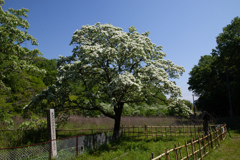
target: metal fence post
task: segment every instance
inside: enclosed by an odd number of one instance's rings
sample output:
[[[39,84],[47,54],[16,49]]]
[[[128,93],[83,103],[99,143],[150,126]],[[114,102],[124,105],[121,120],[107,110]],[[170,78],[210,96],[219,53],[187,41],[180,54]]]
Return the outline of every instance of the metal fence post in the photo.
[[[76,156],[78,156],[78,136],[76,136]]]
[[[51,139],[49,142],[49,160],[51,160]]]

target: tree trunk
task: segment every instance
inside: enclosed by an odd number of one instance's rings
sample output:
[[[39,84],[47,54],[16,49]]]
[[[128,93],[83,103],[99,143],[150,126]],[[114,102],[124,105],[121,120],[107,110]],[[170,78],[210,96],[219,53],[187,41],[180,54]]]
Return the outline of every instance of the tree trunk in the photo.
[[[124,103],[120,103],[114,108],[115,116],[115,120],[114,129],[113,138],[115,139],[119,138],[120,134],[120,125],[122,112]]]
[[[229,80],[228,69],[226,66],[226,71],[227,85],[228,94],[229,104],[230,108],[229,109],[229,113],[232,120],[233,117],[233,112],[232,107],[231,96],[230,89]]]

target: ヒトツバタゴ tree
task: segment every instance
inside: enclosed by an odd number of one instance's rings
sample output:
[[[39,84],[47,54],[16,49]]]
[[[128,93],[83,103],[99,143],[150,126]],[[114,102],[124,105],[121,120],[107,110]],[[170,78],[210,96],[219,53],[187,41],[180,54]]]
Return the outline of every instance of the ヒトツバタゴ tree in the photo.
[[[41,70],[37,67],[31,64],[32,57],[37,56],[42,54],[36,49],[32,50],[28,50],[28,49],[21,46],[24,42],[30,41],[32,45],[38,45],[37,40],[30,35],[29,35],[27,30],[30,26],[26,19],[28,14],[25,13],[30,10],[23,8],[24,9],[15,10],[11,8],[5,11],[4,11],[2,7],[4,4],[4,0],[0,0],[0,91],[6,91],[11,90],[11,87],[6,84],[9,80],[8,79],[8,74],[15,72],[19,73],[25,70],[33,70],[40,73],[45,73],[45,70]]]
[[[79,30],[75,31],[72,37],[71,45],[75,46],[72,55],[66,57],[60,56],[57,62],[58,75],[56,84],[49,87],[40,94],[34,97],[26,108],[30,108],[44,99],[54,102],[54,108],[58,109],[74,108],[80,108],[88,110],[98,110],[103,114],[115,120],[114,129],[114,137],[119,137],[120,124],[122,111],[125,103],[131,103],[144,102],[150,97],[154,95],[157,89],[166,94],[169,94],[173,97],[178,97],[181,93],[180,88],[170,79],[177,78],[184,72],[184,68],[176,65],[171,60],[164,60],[166,54],[162,52],[162,47],[156,45],[148,38],[149,32],[139,34],[134,27],[130,27],[127,33],[121,28],[108,24],[103,24],[97,23],[94,25],[85,25]],[[71,96],[71,83],[77,84],[81,86],[77,94]]]
[[[46,71],[44,69],[40,69],[33,64],[33,59],[37,57],[42,54],[36,49],[30,50],[22,46],[24,43],[29,42],[33,45],[38,45],[37,40],[30,35],[27,31],[30,25],[27,20],[27,15],[28,9],[23,8],[23,9],[16,10],[11,8],[7,10],[3,9],[4,4],[4,0],[0,0],[0,112],[6,114],[11,114],[14,112],[18,114],[22,112],[22,107],[28,103],[32,96],[40,91],[45,87],[40,77],[43,77]]]

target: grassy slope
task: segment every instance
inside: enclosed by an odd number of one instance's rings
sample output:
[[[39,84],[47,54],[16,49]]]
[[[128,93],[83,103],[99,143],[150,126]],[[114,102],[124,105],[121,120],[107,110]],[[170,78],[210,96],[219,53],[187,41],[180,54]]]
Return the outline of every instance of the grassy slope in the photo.
[[[236,160],[240,159],[240,151],[239,153],[240,145],[240,133],[236,131],[231,131],[231,137],[227,136],[229,137],[222,143],[220,147],[213,151],[208,155],[205,158],[205,159],[210,160]]]

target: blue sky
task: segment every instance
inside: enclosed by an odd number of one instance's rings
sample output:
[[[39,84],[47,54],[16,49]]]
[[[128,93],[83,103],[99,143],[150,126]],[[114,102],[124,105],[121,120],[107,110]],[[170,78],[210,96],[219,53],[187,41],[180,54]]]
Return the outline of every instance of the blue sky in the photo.
[[[177,0],[90,0],[70,0],[66,1],[60,0],[5,0],[4,10],[11,8],[17,9],[28,8],[30,11],[27,19],[30,24],[29,33],[38,40],[39,45],[32,47],[27,43],[24,45],[29,48],[37,48],[43,53],[43,57],[50,59],[56,58],[60,55],[67,56],[71,55],[73,47],[69,45],[73,33],[83,25],[87,24],[92,25],[97,22],[104,23],[109,23],[115,26],[123,28],[127,33],[129,26],[135,26],[140,33],[150,31],[149,36],[153,43],[163,46],[163,50],[167,55],[165,59],[170,59],[176,64],[184,67],[186,71],[178,80],[175,80],[182,90],[183,98],[192,101],[192,94],[188,89],[187,80],[188,82],[189,74],[193,66],[197,64],[201,56],[208,54],[216,47],[216,37],[222,32],[222,28],[231,23],[232,18],[240,15],[240,0],[234,0]]]

